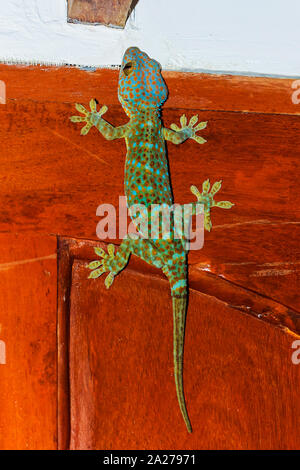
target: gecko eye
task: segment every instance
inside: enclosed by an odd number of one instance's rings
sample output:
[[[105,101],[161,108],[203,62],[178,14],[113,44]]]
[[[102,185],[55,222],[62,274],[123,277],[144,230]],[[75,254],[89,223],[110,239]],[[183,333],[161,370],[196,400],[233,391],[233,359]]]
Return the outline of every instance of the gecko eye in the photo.
[[[135,62],[128,62],[124,65],[123,70],[123,71],[126,76],[130,76],[132,73],[134,69]]]

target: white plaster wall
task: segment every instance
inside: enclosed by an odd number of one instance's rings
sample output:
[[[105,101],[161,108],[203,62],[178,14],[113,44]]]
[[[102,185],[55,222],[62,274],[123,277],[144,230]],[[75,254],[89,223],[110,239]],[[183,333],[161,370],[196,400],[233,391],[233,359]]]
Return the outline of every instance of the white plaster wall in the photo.
[[[235,73],[289,76],[300,77],[300,0],[140,0],[135,10],[128,21],[125,30],[119,30],[102,26],[70,24],[66,23],[66,0],[0,0],[0,61],[10,60],[15,61],[49,63],[62,63],[100,67],[120,64],[124,50],[129,46],[134,45],[138,46],[160,62],[164,69],[194,71],[219,71]]]

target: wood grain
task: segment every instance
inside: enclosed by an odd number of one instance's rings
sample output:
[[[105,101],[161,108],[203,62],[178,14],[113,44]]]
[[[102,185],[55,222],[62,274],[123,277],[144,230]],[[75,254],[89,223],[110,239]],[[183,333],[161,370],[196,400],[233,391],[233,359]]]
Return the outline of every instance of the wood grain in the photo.
[[[190,184],[200,185],[208,176],[213,181],[223,179],[223,186],[219,199],[230,199],[236,205],[229,211],[214,209],[212,216],[214,228],[206,237],[203,249],[190,255],[190,262],[252,289],[276,298],[283,303],[297,309],[299,304],[298,282],[300,261],[298,248],[299,232],[299,194],[297,182],[300,141],[300,122],[298,116],[248,113],[206,111],[182,108],[178,109],[167,108],[164,112],[164,123],[178,122],[179,116],[185,112],[190,116],[197,113],[200,119],[209,121],[208,128],[202,133],[209,141],[202,147],[191,141],[179,146],[168,146],[171,175],[176,202],[184,203],[194,200],[189,190]],[[118,196],[124,194],[123,188],[125,149],[125,142],[107,142],[93,128],[87,137],[80,136],[79,129],[67,119],[75,112],[72,103],[19,101],[10,99],[6,106],[0,107],[0,115],[3,123],[0,143],[2,159],[0,230],[6,232],[18,230],[20,226],[26,232],[52,233],[87,238],[96,238],[96,208],[102,203],[118,204]],[[127,120],[117,106],[111,106],[106,118],[117,125]]]
[[[180,114],[199,114],[199,119],[210,121],[202,135],[209,141],[202,147],[190,141],[180,147],[168,146],[172,182],[176,202],[191,202],[189,185],[200,185],[204,179],[223,180],[222,192],[215,199],[228,199],[236,204],[230,211],[215,210],[212,215],[214,230],[206,235],[204,248],[189,255],[191,295],[190,331],[197,331],[187,348],[188,365],[200,374],[185,371],[193,420],[206,423],[207,431],[200,425],[195,442],[197,446],[239,447],[298,448],[296,391],[299,382],[298,369],[290,363],[290,344],[299,332],[299,193],[298,189],[300,134],[299,107],[291,102],[292,80],[164,72],[170,95],[163,112],[164,123],[178,122]],[[0,339],[6,341],[8,363],[0,366],[1,381],[0,400],[5,404],[0,413],[0,448],[51,448],[72,446],[112,446],[111,438],[114,427],[108,428],[107,441],[98,440],[106,424],[95,423],[78,395],[70,405],[68,340],[76,347],[76,331],[82,339],[82,361],[77,376],[71,374],[74,386],[93,393],[86,401],[101,410],[100,400],[107,392],[100,383],[85,382],[87,377],[94,377],[95,369],[88,376],[85,340],[92,335],[92,361],[108,361],[94,335],[99,325],[99,303],[108,294],[99,290],[100,283],[85,284],[84,262],[91,258],[97,224],[96,209],[102,203],[116,204],[123,191],[125,142],[107,142],[93,129],[85,139],[68,119],[75,112],[74,102],[88,103],[92,96],[109,106],[107,119],[117,125],[127,121],[117,99],[118,70],[85,70],[68,67],[28,67],[0,65],[0,79],[6,83],[7,104],[0,106],[0,184],[1,290],[0,300],[2,313]],[[160,321],[159,312],[170,312],[168,288],[160,274],[147,265],[139,265],[133,258],[130,271],[121,278],[112,300],[108,299],[101,311],[104,325],[110,324],[108,308],[111,302],[118,309],[128,304],[124,320],[115,313],[116,327],[125,332],[115,353],[121,355],[119,367],[125,366],[125,356],[132,356],[127,378],[142,365],[150,365],[142,347],[151,328],[142,333],[142,315],[147,311]],[[158,360],[169,364],[167,389],[158,387],[159,400],[151,411],[148,391],[156,393],[146,372],[142,395],[137,381],[133,395],[124,401],[124,423],[135,433],[143,421],[146,410],[138,411],[138,426],[132,421],[133,399],[142,398],[149,407],[148,431],[155,429],[154,413],[161,416],[158,407],[167,408],[162,422],[173,423],[179,438],[164,441],[165,445],[185,448],[175,396],[169,410],[165,399],[174,393],[170,349],[167,336],[162,336],[163,356],[156,350],[154,372],[159,380]],[[70,241],[61,240],[58,294],[58,424],[56,420],[56,235],[83,239]],[[125,398],[127,390],[116,375],[105,379],[121,385],[115,391]],[[81,424],[90,419],[91,429],[83,439]],[[129,331],[132,315],[137,317],[137,334]],[[82,403],[82,421],[74,422],[74,413]],[[108,355],[113,343],[100,332]],[[70,295],[73,300],[71,337],[69,331]],[[170,331],[170,315],[163,319],[164,332]],[[157,288],[162,294],[162,302],[155,303]],[[83,317],[86,308],[95,313],[94,317]],[[71,367],[74,372],[77,357],[74,349]],[[138,300],[137,288],[144,290],[148,292]],[[116,407],[114,426],[123,407]],[[135,437],[130,442],[132,448],[142,442]],[[220,385],[220,403],[214,402]],[[132,295],[136,292],[137,303],[132,305]],[[141,364],[135,362],[141,348]],[[157,349],[157,336],[150,344]],[[123,358],[120,345],[126,345]],[[122,445],[130,439],[129,433]]]
[[[68,0],[68,22],[102,24],[109,26],[112,26],[124,28],[128,17],[130,13],[132,3],[138,3],[131,0],[88,0],[90,1],[82,0]]]
[[[57,288],[56,261],[56,238],[21,234],[0,234],[0,283],[1,287],[0,304],[0,339],[6,343],[6,364],[0,365],[0,400],[1,404],[0,417],[0,449],[53,449],[57,448],[56,397],[56,292]]]
[[[295,90],[291,87],[295,79],[284,79],[261,77],[252,77],[229,75],[163,71],[163,75],[169,90],[169,96],[163,108],[179,108],[224,111],[233,111],[269,114],[285,114],[300,115],[300,105],[293,104],[292,95]],[[73,103],[80,100],[84,103],[88,103],[91,97],[96,97],[101,104],[116,105],[120,106],[117,93],[119,71],[111,69],[82,69],[74,67],[36,66],[19,66],[0,64],[0,79],[6,83],[7,95],[7,100],[36,101],[46,103],[55,102]]]
[[[87,260],[91,259],[93,242],[69,240],[69,251],[74,257],[72,272],[70,311],[70,351],[71,449],[80,449],[297,449],[299,445],[299,402],[296,392],[300,369],[291,362],[291,345],[295,337],[286,330],[281,330],[263,319],[254,318],[246,312],[242,312],[214,296],[199,292],[194,285],[190,292],[186,337],[184,378],[188,406],[194,429],[192,436],[187,434],[178,408],[173,380],[171,302],[168,283],[157,271],[133,257],[127,269],[120,274],[109,291],[105,289],[102,277],[93,281],[87,279]],[[236,298],[233,285],[232,300]],[[258,304],[254,295],[251,302]],[[260,302],[268,302],[261,297]]]
[[[57,379],[57,421],[58,443],[58,449],[68,449],[70,444],[70,399],[69,376],[69,323],[70,301],[71,275],[73,259],[70,254],[69,244],[67,240],[58,238],[58,278],[57,301],[57,366],[58,370]]]

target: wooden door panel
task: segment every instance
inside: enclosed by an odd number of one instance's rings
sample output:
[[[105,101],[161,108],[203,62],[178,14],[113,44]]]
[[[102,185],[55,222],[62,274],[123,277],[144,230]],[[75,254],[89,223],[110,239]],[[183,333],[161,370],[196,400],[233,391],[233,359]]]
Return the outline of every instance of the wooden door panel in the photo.
[[[29,235],[21,234],[0,234],[0,339],[6,344],[6,364],[0,364],[0,449],[8,450],[37,449],[57,449],[57,427],[56,340],[57,276],[57,241],[55,236]]]
[[[96,282],[89,282],[84,261],[76,261],[73,266],[70,321],[71,434],[71,448],[78,448],[149,448],[159,445],[159,431],[167,435],[174,425],[180,434],[184,429],[176,404],[176,397],[173,389],[171,355],[170,345],[172,329],[171,316],[168,294],[168,287],[160,280],[154,281],[129,270],[121,274],[112,289],[108,290],[104,287],[103,278]],[[157,290],[162,294],[161,300],[157,295]]]
[[[299,448],[299,402],[296,391],[299,384],[300,369],[291,361],[293,335],[244,313],[213,296],[191,289],[186,329],[184,376],[187,404],[194,431],[191,436],[187,433],[178,408],[173,377],[171,300],[167,281],[157,271],[133,257],[128,266],[115,280],[110,290],[105,290],[103,277],[96,280],[87,279],[87,261],[92,242],[81,242],[79,250],[73,261],[70,294],[69,359],[70,399],[70,448],[75,449],[254,449]]]

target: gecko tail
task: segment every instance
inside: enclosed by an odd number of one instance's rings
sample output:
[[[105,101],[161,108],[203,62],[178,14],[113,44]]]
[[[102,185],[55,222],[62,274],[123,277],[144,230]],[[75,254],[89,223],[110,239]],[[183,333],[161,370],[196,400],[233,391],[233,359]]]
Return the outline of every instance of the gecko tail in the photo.
[[[183,353],[184,347],[185,325],[187,302],[187,296],[183,297],[172,297],[173,305],[173,320],[174,324],[173,329],[173,333],[174,369],[174,373],[177,397],[180,409],[188,431],[191,433],[192,429],[186,407],[183,384]]]

